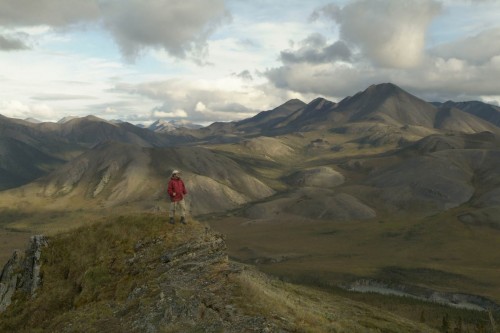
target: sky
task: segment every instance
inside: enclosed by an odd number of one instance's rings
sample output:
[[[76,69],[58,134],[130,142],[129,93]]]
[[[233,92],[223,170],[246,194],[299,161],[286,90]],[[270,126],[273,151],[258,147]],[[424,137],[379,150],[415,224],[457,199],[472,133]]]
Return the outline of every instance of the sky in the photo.
[[[43,121],[56,121],[64,117],[94,115],[107,120],[119,119],[137,124],[148,124],[156,120],[186,120],[205,125],[217,121],[233,121],[250,117],[261,111],[272,109],[293,98],[298,98],[307,103],[319,96],[336,102],[378,83],[391,82],[427,101],[458,101],[477,100],[500,105],[500,0],[342,0],[334,1],[308,0],[0,0],[0,115],[19,119],[33,118]]]

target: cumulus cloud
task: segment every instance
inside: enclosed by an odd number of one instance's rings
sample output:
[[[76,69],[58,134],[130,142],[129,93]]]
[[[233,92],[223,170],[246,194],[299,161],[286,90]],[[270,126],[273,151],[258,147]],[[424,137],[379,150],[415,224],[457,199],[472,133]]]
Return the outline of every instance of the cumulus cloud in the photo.
[[[488,99],[487,95],[491,97],[497,96],[500,89],[500,83],[497,78],[500,77],[500,53],[489,61],[482,64],[472,64],[460,59],[455,58],[445,59],[438,57],[428,58],[425,64],[418,70],[411,71],[399,76],[401,81],[421,96],[429,100],[434,100],[443,101],[448,99],[457,101],[468,100],[477,100]]]
[[[41,0],[34,1],[27,0],[8,0],[0,2],[0,26],[12,28],[19,27],[46,25],[56,28],[61,28],[84,23],[100,24],[111,33],[126,59],[133,60],[146,48],[160,48],[166,50],[171,56],[184,58],[188,55],[195,59],[200,59],[206,50],[206,41],[208,37],[219,25],[228,20],[230,16],[224,5],[224,0],[186,0],[182,1],[168,0]]]
[[[414,1],[410,0],[354,0],[349,2],[342,8],[334,4],[329,4],[314,10],[310,17],[311,22],[324,18],[333,22],[339,31],[339,40],[328,43],[326,37],[317,33],[311,35],[299,43],[299,50],[282,50],[280,58],[285,64],[305,62],[315,64],[350,60],[354,57],[371,62],[374,66],[390,68],[410,68],[418,66],[423,59],[425,48],[425,42],[427,30],[431,22],[441,12],[441,5],[433,0]]]
[[[344,41],[339,41],[329,44],[324,36],[318,33],[316,33],[311,35],[299,43],[300,48],[297,50],[289,50],[281,51],[280,58],[285,64],[290,63],[299,63],[303,62],[312,63],[324,63],[333,62],[339,60],[346,61],[350,59],[352,55],[351,51]]]
[[[481,32],[473,36],[467,37],[464,39],[436,46],[431,52],[434,55],[446,59],[456,58],[468,61],[468,62],[476,64],[482,64],[488,62],[494,57],[500,55],[500,43],[496,42],[500,40],[500,27],[496,27]]]
[[[281,89],[290,90],[304,94],[314,94],[334,98],[341,98],[354,93],[364,88],[368,85],[385,81],[379,81],[382,77],[379,72],[371,71],[367,68],[356,67],[345,64],[319,64],[301,63],[275,68],[266,72],[266,76],[276,87]]]
[[[243,80],[250,81],[254,80],[253,79],[253,76],[251,74],[249,70],[245,70],[239,73],[238,74],[234,73],[232,75],[239,78]]]
[[[25,118],[49,119],[53,118],[55,114],[54,110],[47,105],[42,103],[29,104],[16,100],[10,100],[6,101],[0,101],[0,114],[8,117],[24,119]]]
[[[436,1],[430,0],[415,1],[411,0],[358,0],[350,3],[343,8],[335,19],[340,26],[340,35],[343,40],[358,47],[362,53],[377,65],[398,68],[407,68],[417,66],[422,59],[425,43],[426,31],[432,19],[440,13],[441,7]]]
[[[113,1],[106,1],[102,7],[103,19],[106,27],[110,30],[125,56],[130,59],[135,58],[144,47],[159,47],[164,49],[170,54],[177,57],[185,57],[187,53],[192,54],[197,57],[201,56],[206,46],[206,40],[216,27],[230,16],[225,9],[223,0],[192,0],[184,1],[162,0],[118,0]]]
[[[497,98],[500,90],[500,45],[496,41],[500,39],[500,27],[493,28],[430,48],[425,46],[425,35],[431,20],[441,12],[441,6],[434,1],[428,0],[417,1],[401,0],[353,0],[343,7],[332,4],[316,9],[311,16],[312,21],[325,18],[339,29],[339,41],[332,43],[327,41],[327,37],[317,34],[313,35],[299,43],[296,49],[282,51],[280,59],[283,65],[266,70],[263,75],[278,89],[309,95],[314,94],[337,100],[363,90],[369,85],[384,82],[392,82],[424,99],[431,101],[456,100],[489,100]],[[351,53],[341,60],[326,57],[325,46],[342,42]]]
[[[188,118],[192,121],[202,123],[217,121],[226,121],[238,119],[243,119],[252,116],[262,110],[263,104],[267,97],[263,92],[257,89],[246,90],[242,90],[218,87],[216,82],[201,82],[193,80],[172,79],[167,81],[149,82],[135,85],[125,84],[117,84],[116,91],[143,96],[155,101],[160,105],[151,109],[151,119],[164,118]],[[268,104],[272,105],[274,101]]]
[[[95,99],[95,97],[93,96],[83,95],[71,94],[67,94],[61,93],[63,94],[40,94],[32,97],[33,100],[48,101],[57,101],[76,100],[84,100]]]
[[[186,111],[181,109],[176,109],[172,111],[163,111],[165,110],[169,110],[169,106],[167,105],[163,105],[162,107],[158,107],[154,109],[153,110],[153,117],[156,118],[186,118],[188,115]]]
[[[85,1],[77,0],[39,0],[35,1],[29,0],[4,0],[0,2],[0,26],[10,27],[47,25],[55,27],[62,27],[99,18],[99,10],[98,1],[94,0]]]
[[[331,3],[321,7],[314,10],[310,16],[310,20],[313,21],[320,19],[321,17],[325,17],[325,18],[337,21],[340,17],[341,12],[340,7],[335,4]]]
[[[474,100],[497,96],[500,89],[500,83],[498,79],[500,75],[500,54],[485,63],[478,66],[456,58],[446,59],[435,57],[427,57],[419,67],[404,70],[391,68],[374,68],[366,64],[313,64],[305,63],[283,66],[267,71],[266,76],[277,88],[294,91],[305,94],[316,94],[337,100],[365,89],[369,85],[384,82],[392,82],[428,101],[444,101],[449,99],[457,101],[468,100]]]
[[[22,40],[6,36],[0,35],[0,50],[7,51],[11,51],[28,49],[28,47]]]

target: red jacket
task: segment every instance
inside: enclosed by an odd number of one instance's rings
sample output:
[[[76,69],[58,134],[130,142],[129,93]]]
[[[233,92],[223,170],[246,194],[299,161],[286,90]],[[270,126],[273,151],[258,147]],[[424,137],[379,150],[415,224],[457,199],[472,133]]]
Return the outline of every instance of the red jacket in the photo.
[[[168,185],[168,189],[167,191],[169,195],[172,202],[176,202],[182,200],[183,198],[187,193],[184,183],[181,178],[176,178],[172,177],[169,182]]]

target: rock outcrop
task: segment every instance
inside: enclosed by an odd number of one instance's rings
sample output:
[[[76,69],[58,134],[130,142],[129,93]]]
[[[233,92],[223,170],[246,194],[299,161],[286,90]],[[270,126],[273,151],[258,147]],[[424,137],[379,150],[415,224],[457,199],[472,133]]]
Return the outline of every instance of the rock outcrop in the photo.
[[[221,234],[208,231],[200,238],[164,252],[159,259],[156,269],[158,276],[156,280],[145,285],[137,286],[130,294],[123,310],[127,312],[126,308],[133,306],[139,299],[143,305],[139,308],[129,317],[123,319],[129,322],[128,326],[140,332],[157,332],[160,327],[175,327],[183,331],[194,331],[199,328],[206,332],[242,332],[250,328],[256,332],[285,332],[276,327],[264,317],[247,315],[242,313],[237,305],[232,302],[232,294],[234,286],[230,282],[230,275],[239,274],[240,268],[228,261],[225,242]],[[151,256],[147,253],[153,249],[147,244],[137,244],[138,252],[127,262],[132,266],[143,259]],[[159,292],[155,294],[150,292],[159,286]]]
[[[136,283],[122,302],[112,302],[108,304],[112,312],[108,314],[109,324],[113,331],[122,332],[144,332],[149,333],[160,332],[164,329],[187,332],[242,332],[250,328],[256,332],[288,332],[262,316],[245,314],[240,305],[234,303],[235,285],[231,277],[241,272],[241,268],[228,260],[225,242],[222,235],[206,229],[197,236],[171,249],[161,237],[140,240],[135,244],[133,254],[125,260],[124,271],[120,273],[124,279],[136,277]],[[17,250],[5,266],[0,279],[0,311],[5,312],[19,291],[29,296],[25,300],[42,301],[45,295],[42,287],[39,295],[36,293],[42,282],[40,274],[40,258],[42,249],[49,243],[44,236],[33,236],[24,256]],[[88,320],[81,321],[75,316],[77,323],[70,321],[59,323],[53,328],[60,332],[92,331],[98,323]],[[186,231],[179,229],[180,237],[187,237]],[[91,309],[91,303],[80,309]]]
[[[41,235],[31,236],[29,246],[24,255],[24,257],[17,249],[4,267],[0,276],[0,312],[3,312],[11,303],[13,295],[16,291],[20,290],[34,297],[38,288],[41,284],[40,265],[40,259],[42,248],[47,245],[47,238]]]

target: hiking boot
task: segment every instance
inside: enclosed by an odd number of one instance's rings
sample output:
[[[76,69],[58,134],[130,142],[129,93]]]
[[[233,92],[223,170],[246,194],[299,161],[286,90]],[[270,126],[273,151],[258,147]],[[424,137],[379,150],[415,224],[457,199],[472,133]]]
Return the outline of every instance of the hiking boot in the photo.
[[[171,224],[175,224],[174,218],[172,217],[170,217],[169,222]]]
[[[186,224],[186,221],[184,216],[182,216],[180,220],[180,223],[185,224]]]

